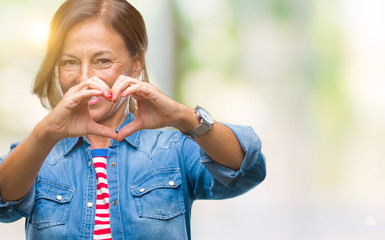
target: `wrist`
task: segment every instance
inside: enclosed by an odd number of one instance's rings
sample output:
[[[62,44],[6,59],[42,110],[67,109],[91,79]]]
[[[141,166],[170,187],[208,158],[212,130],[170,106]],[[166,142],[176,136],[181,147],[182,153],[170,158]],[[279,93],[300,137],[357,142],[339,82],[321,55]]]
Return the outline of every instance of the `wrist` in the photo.
[[[199,119],[196,117],[194,109],[188,107],[182,104],[181,109],[178,119],[178,120],[174,125],[175,128],[182,132],[187,132],[191,131],[197,127],[200,123]]]
[[[197,138],[209,131],[211,130],[214,124],[214,120],[211,116],[206,110],[199,106],[195,106],[197,107],[194,110],[194,115],[195,123],[198,122],[198,125],[195,125],[193,129],[192,126],[194,125],[190,125],[190,128],[184,128],[187,129],[191,129],[186,131],[182,131],[182,133],[191,138]]]
[[[46,123],[46,118],[45,118],[37,124],[34,128],[32,132],[32,134],[36,137],[39,142],[45,142],[48,144],[52,144],[54,145],[62,139],[64,137],[61,137],[55,134],[54,135],[52,131],[50,131],[48,126]]]

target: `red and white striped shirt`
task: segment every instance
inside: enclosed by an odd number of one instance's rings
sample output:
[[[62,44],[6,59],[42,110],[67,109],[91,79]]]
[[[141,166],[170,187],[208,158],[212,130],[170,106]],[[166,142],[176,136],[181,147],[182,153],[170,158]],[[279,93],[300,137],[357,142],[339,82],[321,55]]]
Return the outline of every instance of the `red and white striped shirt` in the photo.
[[[111,230],[110,225],[109,198],[109,194],[107,178],[107,171],[106,169],[107,165],[107,161],[108,149],[92,149],[91,153],[96,174],[97,178],[97,196],[95,216],[94,235],[94,240],[112,240]]]

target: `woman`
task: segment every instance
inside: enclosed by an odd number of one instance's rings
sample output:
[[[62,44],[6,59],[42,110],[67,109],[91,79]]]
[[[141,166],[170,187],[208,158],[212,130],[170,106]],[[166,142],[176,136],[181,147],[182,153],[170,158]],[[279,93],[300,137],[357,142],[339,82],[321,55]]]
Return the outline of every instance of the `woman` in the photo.
[[[0,221],[9,222],[26,217],[26,239],[190,239],[190,211],[194,199],[222,199],[240,195],[260,183],[265,178],[265,161],[260,149],[260,141],[251,128],[231,125],[214,122],[206,111],[199,107],[194,110],[167,97],[148,82],[144,55],[147,48],[147,36],[144,22],[139,12],[124,0],[68,0],[58,9],[51,23],[51,31],[46,55],[34,83],[34,90],[44,106],[52,109],[48,115],[38,123],[28,137],[20,143],[13,144],[9,153],[0,158]],[[167,131],[151,130],[167,126],[178,129]]]

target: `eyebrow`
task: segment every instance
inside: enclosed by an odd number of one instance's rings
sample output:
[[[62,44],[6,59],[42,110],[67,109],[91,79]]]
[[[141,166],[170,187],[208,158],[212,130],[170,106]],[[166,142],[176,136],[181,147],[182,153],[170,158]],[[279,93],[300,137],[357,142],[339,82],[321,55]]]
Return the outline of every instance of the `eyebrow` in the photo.
[[[112,52],[108,51],[102,51],[98,52],[95,52],[97,53],[93,54],[92,58],[94,58],[104,54],[112,54]],[[72,54],[66,53],[61,54],[64,55],[65,55],[72,58],[78,59],[78,57]]]
[[[101,55],[106,54],[112,54],[112,52],[108,51],[101,51],[96,53],[93,55],[93,59],[94,58]]]

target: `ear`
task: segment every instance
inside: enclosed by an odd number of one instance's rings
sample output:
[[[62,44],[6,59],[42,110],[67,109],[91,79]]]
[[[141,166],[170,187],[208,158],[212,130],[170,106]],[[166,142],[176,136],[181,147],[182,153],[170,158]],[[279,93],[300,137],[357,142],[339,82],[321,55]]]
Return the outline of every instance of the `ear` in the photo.
[[[137,55],[134,60],[134,66],[133,70],[134,69],[133,74],[134,78],[136,76],[140,76],[143,68],[142,62],[139,55]]]

